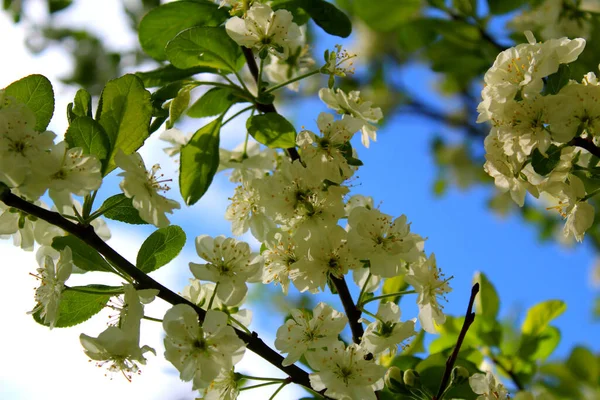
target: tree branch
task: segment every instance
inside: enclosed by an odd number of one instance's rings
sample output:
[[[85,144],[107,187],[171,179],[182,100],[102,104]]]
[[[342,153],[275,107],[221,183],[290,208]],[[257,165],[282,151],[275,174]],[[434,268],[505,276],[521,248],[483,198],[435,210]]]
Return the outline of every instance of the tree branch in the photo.
[[[364,333],[362,323],[358,322],[361,316],[361,312],[354,303],[345,280],[344,277],[338,278],[331,276],[331,280],[337,291],[342,303],[348,319],[352,334],[354,343],[359,344]]]
[[[475,314],[472,310],[475,298],[480,288],[479,283],[475,283],[471,290],[471,294],[466,313],[464,322],[458,337],[456,345],[452,353],[446,362],[444,373],[437,395],[431,400],[440,400],[448,384],[453,367],[458,357],[459,352],[465,337],[469,328],[475,319]]]
[[[95,232],[92,226],[86,226],[74,223],[66,219],[58,213],[41,208],[13,194],[4,184],[0,184],[0,200],[8,206],[13,207],[45,221],[60,228],[83,241],[94,249],[112,263],[118,266],[121,270],[129,275],[138,283],[138,287],[145,289],[150,288],[159,290],[158,297],[173,305],[180,304],[185,304],[192,307],[196,312],[201,320],[205,319],[206,311],[159,283],[132,264],[102,240]],[[311,388],[308,373],[294,364],[286,367],[282,366],[283,357],[277,352],[265,344],[263,340],[259,338],[256,332],[250,334],[235,328],[234,329],[238,337],[244,341],[249,349],[288,375],[294,383]]]
[[[579,137],[574,137],[570,142],[566,143],[571,146],[574,146],[582,148],[586,150],[595,156],[600,158],[600,148],[599,148],[595,145],[591,139],[586,139]]]

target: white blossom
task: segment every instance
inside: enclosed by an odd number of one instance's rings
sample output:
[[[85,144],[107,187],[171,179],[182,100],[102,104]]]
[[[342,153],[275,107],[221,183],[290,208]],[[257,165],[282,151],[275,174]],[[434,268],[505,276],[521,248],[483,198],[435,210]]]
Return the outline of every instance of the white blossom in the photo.
[[[488,371],[485,375],[480,373],[472,375],[469,379],[469,383],[473,392],[480,395],[476,400],[504,400],[509,399],[509,393],[500,381],[499,383],[494,375],[494,374]]]
[[[163,319],[163,327],[167,335],[164,340],[165,350],[165,358],[173,364],[180,372],[180,378],[184,381],[193,381],[193,389],[206,388],[222,373],[228,371],[241,360],[245,351],[245,343],[238,338],[233,328],[227,324],[227,314],[214,310],[207,310],[202,327],[198,320],[198,316],[192,307],[184,304],[178,304],[169,309]]]
[[[395,355],[398,345],[407,339],[416,334],[414,329],[415,321],[411,320],[404,322],[400,322],[401,311],[398,305],[390,301],[390,302],[381,302],[376,315],[378,319],[374,322],[369,324],[366,329],[362,338],[361,345],[368,351],[376,355],[388,351],[392,357]]]
[[[276,153],[274,149],[267,148],[261,149],[259,144],[253,140],[239,144],[234,150],[219,149],[219,164],[218,171],[232,169],[230,181],[235,182],[249,183],[254,179],[263,177],[275,167]]]
[[[321,302],[312,310],[312,313],[307,310],[295,309],[291,310],[291,318],[286,321],[277,331],[275,346],[280,352],[288,353],[281,365],[287,366],[296,362],[304,355],[311,357],[307,352],[329,346],[333,344],[338,340],[338,336],[348,322],[347,318],[344,314],[337,311],[325,303]]]
[[[120,148],[116,153],[115,160],[116,165],[125,171],[118,175],[125,177],[120,184],[120,186],[126,196],[132,199],[133,206],[138,210],[141,218],[147,222],[151,223],[158,227],[165,227],[170,223],[165,213],[172,213],[174,209],[180,209],[179,203],[173,200],[166,198],[158,193],[160,191],[166,191],[170,188],[164,184],[165,180],[160,180],[162,176],[157,177],[156,174],[160,168],[158,164],[154,165],[150,171],[147,170],[141,157],[137,152],[126,156]]]

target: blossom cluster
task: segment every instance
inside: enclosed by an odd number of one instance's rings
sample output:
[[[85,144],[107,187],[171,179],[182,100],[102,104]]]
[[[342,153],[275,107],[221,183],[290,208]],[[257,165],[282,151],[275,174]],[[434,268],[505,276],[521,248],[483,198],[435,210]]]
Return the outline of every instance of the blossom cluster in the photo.
[[[479,115],[478,122],[489,121],[492,125],[491,133],[485,138],[485,171],[494,178],[496,187],[511,194],[512,199],[522,207],[527,192],[536,197],[544,197],[550,204],[549,209],[556,209],[565,218],[564,235],[581,241],[586,230],[592,226],[595,212],[587,200],[596,193],[586,188],[580,172],[594,167],[591,153],[579,146],[575,139],[597,145],[600,132],[600,109],[598,105],[600,90],[596,76],[593,72],[586,74],[581,82],[570,80],[555,94],[549,86],[560,77],[565,65],[575,61],[585,47],[585,40],[561,38],[538,43],[530,32],[526,32],[529,43],[520,44],[499,54],[494,64],[485,75],[485,86],[482,92],[482,101],[478,107]]]

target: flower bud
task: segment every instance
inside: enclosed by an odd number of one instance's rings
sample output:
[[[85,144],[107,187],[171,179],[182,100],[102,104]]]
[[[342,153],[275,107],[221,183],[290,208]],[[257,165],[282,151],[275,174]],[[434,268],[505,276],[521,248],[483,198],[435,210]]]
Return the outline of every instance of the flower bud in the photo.
[[[404,384],[407,386],[411,387],[418,388],[421,386],[420,377],[419,373],[412,369],[410,369],[405,371],[403,376]]]
[[[451,385],[459,385],[463,383],[468,380],[470,375],[467,369],[461,366],[457,366],[453,368],[451,375]]]
[[[405,388],[403,377],[403,371],[395,366],[391,366],[388,370],[385,375],[384,381],[387,388],[393,393],[397,393],[404,392]]]

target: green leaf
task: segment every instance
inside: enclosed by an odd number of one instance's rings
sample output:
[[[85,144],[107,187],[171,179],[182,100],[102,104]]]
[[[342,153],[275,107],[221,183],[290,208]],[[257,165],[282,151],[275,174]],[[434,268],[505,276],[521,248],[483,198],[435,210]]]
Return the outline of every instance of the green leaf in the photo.
[[[136,265],[139,269],[146,273],[150,273],[167,264],[179,254],[186,242],[186,237],[185,232],[178,226],[173,225],[159,229],[154,232],[145,240],[140,249],[137,256]]]
[[[169,119],[166,125],[167,129],[172,128],[175,122],[180,118],[184,111],[188,108],[190,100],[190,95],[191,87],[183,87],[179,92],[177,96],[170,102],[169,109]]]
[[[199,118],[212,116],[221,114],[227,110],[232,104],[245,101],[234,95],[233,89],[216,87],[209,90],[192,105],[187,112],[187,115],[194,118]]]
[[[404,291],[410,286],[405,280],[405,275],[399,275],[394,277],[385,279],[383,284],[382,293],[384,295]],[[385,299],[382,299],[382,303],[383,302],[391,301],[397,304],[402,296],[397,296],[395,297],[389,297]]]
[[[572,351],[566,363],[566,365],[574,376],[577,376],[580,380],[588,383],[593,386],[597,387],[599,383],[598,380],[600,376],[600,365],[592,352],[586,348],[577,345]]]
[[[180,33],[172,40],[168,44],[166,48],[166,53],[168,58],[175,67],[182,69],[203,66],[219,69],[229,72],[236,72],[241,69],[245,62],[241,49],[228,35],[223,27],[193,27]]]
[[[293,22],[299,25],[303,25],[307,23],[310,19],[310,17],[304,9],[303,9],[301,4],[304,0],[273,0],[269,3],[273,11],[276,11],[280,9],[284,9],[290,11],[293,16]]]
[[[477,0],[452,0],[452,6],[462,14],[466,16],[477,16]]]
[[[118,149],[122,150],[125,154],[131,154],[140,148],[149,134],[149,125],[152,114],[152,105],[150,101],[150,94],[144,87],[141,79],[134,75],[128,74],[107,83],[102,92],[96,118],[104,129],[109,139],[111,147],[104,172],[105,176],[115,168],[114,157]]]
[[[70,148],[75,147],[81,147],[85,154],[95,155],[101,162],[107,158],[110,147],[110,143],[107,135],[102,126],[93,119],[87,116],[81,116],[72,121],[65,134],[65,140]]]
[[[34,129],[41,132],[46,129],[52,117],[54,110],[54,94],[52,86],[49,80],[43,75],[34,74],[28,76],[10,84],[5,89],[5,94],[13,97],[22,102],[35,114],[36,120]]]
[[[219,118],[197,130],[191,139],[181,150],[179,183],[182,196],[187,205],[191,205],[197,202],[204,194],[210,185],[219,165],[219,148],[221,119]]]
[[[288,148],[296,146],[296,131],[293,125],[281,115],[276,113],[266,113],[268,114],[256,115],[247,120],[246,127],[255,140],[271,148]]]
[[[132,200],[121,193],[110,197],[104,201],[104,202],[100,208],[109,210],[102,214],[106,218],[131,224],[139,225],[148,223],[141,218],[137,209],[132,205]]]
[[[122,287],[114,287],[95,284],[84,286],[79,286],[68,288],[63,291],[59,307],[59,315],[54,327],[61,328],[70,327],[84,322],[102,310],[106,305],[111,297],[115,296],[122,293]],[[33,318],[40,324],[45,325],[41,319],[39,313],[35,313]]]
[[[69,235],[56,237],[52,240],[52,247],[57,250],[62,250],[68,246],[72,252],[73,262],[76,267],[85,272],[92,271],[113,272],[114,270],[108,262],[93,248],[75,236]]]
[[[529,309],[525,319],[521,327],[521,331],[525,334],[527,334],[535,336],[540,334],[552,320],[561,315],[566,309],[566,305],[563,301],[557,300],[551,300],[539,303]]]
[[[68,105],[68,110],[69,124],[78,117],[84,117],[82,116],[92,117],[92,102],[91,95],[84,89],[79,89],[76,94],[74,101]]]
[[[196,67],[185,69],[179,69],[170,64],[150,71],[140,72],[136,72],[136,74],[142,81],[146,88],[157,87],[163,86],[169,83],[187,78],[200,73],[216,73],[214,69],[206,67]]]
[[[155,8],[145,15],[139,26],[139,38],[142,49],[150,56],[159,61],[166,60],[165,45],[179,33],[184,30],[196,26],[218,26],[224,22],[229,16],[225,8],[221,9],[215,4],[196,2],[198,1],[178,1],[176,2],[168,3]]]
[[[560,160],[561,153],[561,149],[555,145],[551,145],[546,152],[546,156],[541,153],[537,148],[533,150],[532,155],[532,160],[531,162],[532,166],[537,173],[543,176],[545,176],[551,172],[556,167]]]
[[[519,8],[527,3],[527,0],[488,0],[488,2],[490,13],[498,15],[501,14],[505,14]]]
[[[375,4],[367,0],[354,1],[354,11],[357,17],[361,19],[370,27],[376,31],[385,32],[390,31],[416,16],[422,5],[421,0],[405,0],[401,1],[395,0],[380,0]]]
[[[446,353],[436,353],[431,355],[417,365],[414,369],[420,374],[422,385],[428,389],[431,393],[436,393],[442,379],[445,369],[447,358]],[[459,398],[468,400],[472,400],[476,399],[477,395],[473,393],[467,381],[460,385],[455,386],[446,393],[447,398]],[[466,353],[461,351],[455,365],[464,367],[469,371],[470,375],[479,372],[475,364],[460,356]]]
[[[409,52],[413,52],[422,48],[432,43],[438,34],[436,28],[437,19],[423,19],[419,18],[407,22],[399,26],[397,30],[399,47],[403,50]]]
[[[522,336],[519,346],[519,357],[533,361],[543,361],[552,354],[560,342],[561,336],[559,329],[552,326],[547,326],[540,334],[535,336],[525,335]]]
[[[477,281],[480,285],[480,290],[475,300],[475,306],[476,314],[482,316],[487,319],[494,320],[496,319],[499,311],[500,301],[497,293],[493,285],[482,272],[476,272],[473,281],[474,285]]]
[[[333,4],[323,0],[301,0],[300,3],[301,7],[310,15],[314,22],[326,32],[330,34],[344,38],[349,36],[352,31],[352,25],[350,20],[346,14],[333,5]]]
[[[553,95],[558,94],[563,87],[568,84],[571,77],[571,73],[569,65],[565,64],[560,64],[558,71],[548,76],[543,89],[543,95]]]

